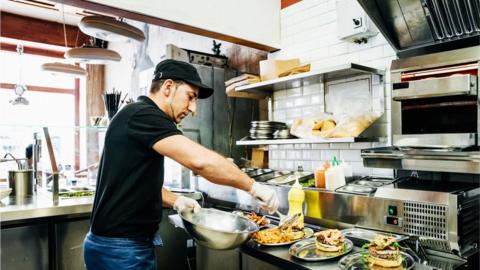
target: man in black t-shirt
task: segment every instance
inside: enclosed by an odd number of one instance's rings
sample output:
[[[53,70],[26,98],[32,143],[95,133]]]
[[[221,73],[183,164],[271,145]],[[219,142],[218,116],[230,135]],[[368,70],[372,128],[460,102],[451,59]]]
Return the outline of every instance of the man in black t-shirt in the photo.
[[[176,127],[187,115],[196,111],[196,100],[209,97],[213,93],[213,89],[203,84],[195,68],[190,64],[173,60],[165,60],[157,64],[149,96],[140,96],[137,102],[126,106],[116,114],[109,126],[106,134],[104,148],[99,166],[96,192],[91,219],[91,230],[87,235],[84,242],[84,256],[86,265],[88,270],[156,269],[154,245],[158,239],[154,236],[161,218],[162,206],[171,206],[178,211],[197,211],[201,207],[195,200],[174,194],[163,187],[164,167],[164,156],[169,157],[214,183],[238,188],[248,192],[268,211],[273,212],[278,208],[278,199],[274,190],[256,182],[240,170],[231,162],[213,151],[209,150],[185,137]]]

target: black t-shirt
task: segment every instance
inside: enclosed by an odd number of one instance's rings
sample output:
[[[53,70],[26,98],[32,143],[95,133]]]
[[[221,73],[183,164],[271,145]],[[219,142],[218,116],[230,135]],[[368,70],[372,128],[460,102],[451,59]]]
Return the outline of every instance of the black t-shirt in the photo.
[[[175,123],[150,99],[145,96],[141,96],[136,103],[130,104],[121,109],[112,120],[107,130],[104,147],[98,170],[97,185],[91,220],[91,229],[94,234],[113,237],[150,237],[157,231],[161,216],[162,206],[161,189],[163,184],[164,170],[164,157],[155,151],[152,147],[157,141],[173,135],[183,134],[176,127]]]

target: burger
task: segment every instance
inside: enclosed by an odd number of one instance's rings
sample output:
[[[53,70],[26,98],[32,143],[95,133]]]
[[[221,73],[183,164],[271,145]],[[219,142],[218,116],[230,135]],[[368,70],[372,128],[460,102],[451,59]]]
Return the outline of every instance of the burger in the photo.
[[[341,252],[345,250],[346,248],[344,241],[345,241],[345,238],[341,231],[340,231],[336,229],[328,229],[330,230],[326,230],[318,232],[314,234],[316,238],[315,245],[316,243],[316,249],[321,251],[330,252]]]
[[[368,247],[368,256],[366,258],[370,264],[374,266],[378,266],[391,269],[401,268],[402,262],[402,257],[399,250],[399,245],[395,238],[393,237],[382,235],[377,235],[371,243],[365,245],[365,247]]]

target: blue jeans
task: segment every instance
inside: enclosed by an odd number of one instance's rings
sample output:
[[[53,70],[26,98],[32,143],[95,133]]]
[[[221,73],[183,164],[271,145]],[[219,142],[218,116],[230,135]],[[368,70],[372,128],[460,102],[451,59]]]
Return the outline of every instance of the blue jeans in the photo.
[[[119,238],[106,237],[95,235],[90,232],[86,236],[84,242],[84,258],[86,266],[88,270],[143,270],[156,270],[155,245],[161,245],[161,241],[159,237]]]

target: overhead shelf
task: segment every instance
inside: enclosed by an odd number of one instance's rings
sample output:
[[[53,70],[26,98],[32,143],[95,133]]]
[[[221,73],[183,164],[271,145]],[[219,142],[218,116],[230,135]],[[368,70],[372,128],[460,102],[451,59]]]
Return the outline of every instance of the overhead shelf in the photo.
[[[277,90],[281,90],[298,87],[304,84],[311,84],[316,82],[333,80],[348,77],[364,74],[375,74],[383,76],[386,71],[352,63],[331,67],[330,67],[280,78],[242,86],[236,88],[235,91],[242,92],[272,92]]]
[[[236,145],[268,145],[291,144],[311,144],[334,143],[342,143],[365,142],[386,142],[386,137],[372,138],[347,137],[345,138],[325,138],[303,139],[298,138],[292,139],[282,139],[260,140],[253,140],[248,137],[245,137],[240,140],[236,141]]]

